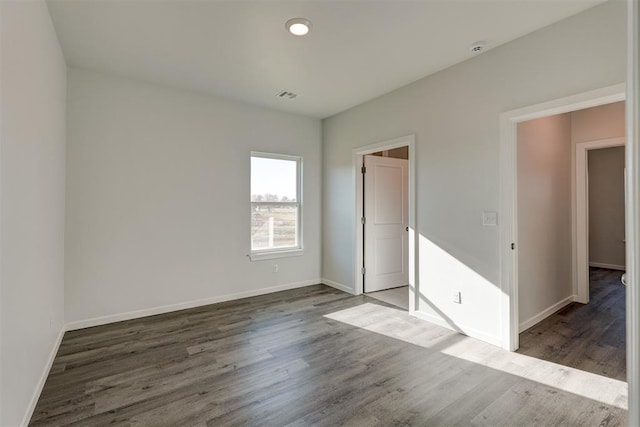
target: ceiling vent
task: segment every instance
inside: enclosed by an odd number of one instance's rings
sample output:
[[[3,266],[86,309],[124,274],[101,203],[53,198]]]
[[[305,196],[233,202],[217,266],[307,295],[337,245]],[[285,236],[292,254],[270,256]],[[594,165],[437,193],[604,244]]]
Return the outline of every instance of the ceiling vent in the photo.
[[[285,90],[278,93],[277,95],[279,98],[288,99],[293,99],[297,97],[298,95],[295,93],[288,91]]]
[[[473,43],[470,48],[470,50],[474,55],[477,54],[478,54],[485,50],[486,46],[486,43],[483,41],[479,41],[474,43]]]

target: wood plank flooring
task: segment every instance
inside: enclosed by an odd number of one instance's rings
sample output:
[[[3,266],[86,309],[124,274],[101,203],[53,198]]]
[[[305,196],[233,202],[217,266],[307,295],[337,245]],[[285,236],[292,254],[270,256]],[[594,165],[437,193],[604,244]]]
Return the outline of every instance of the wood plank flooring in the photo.
[[[122,425],[167,426],[302,426],[311,425],[390,426],[500,426],[551,425],[610,426],[626,424],[626,383],[502,350],[410,316],[406,312],[366,296],[352,296],[321,284],[298,289],[66,333],[31,421],[31,425],[72,425],[87,426]]]
[[[626,381],[626,347],[625,286],[619,281],[623,272],[598,268],[590,268],[590,303],[586,304],[573,303],[524,332],[520,334],[520,346],[519,353],[601,375]]]

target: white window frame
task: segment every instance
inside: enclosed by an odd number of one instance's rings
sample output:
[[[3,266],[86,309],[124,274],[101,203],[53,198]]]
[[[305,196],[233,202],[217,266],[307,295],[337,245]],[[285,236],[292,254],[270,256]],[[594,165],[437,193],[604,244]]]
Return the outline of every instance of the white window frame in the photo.
[[[297,156],[262,152],[251,151],[250,156],[250,160],[254,157],[292,161],[296,161],[296,202],[254,202],[250,200],[250,212],[254,212],[252,208],[254,204],[265,205],[273,204],[274,205],[288,205],[297,206],[297,222],[296,226],[297,230],[297,246],[281,248],[254,250],[253,251],[251,237],[250,235],[249,244],[251,249],[249,255],[250,260],[254,261],[303,255],[303,231],[302,220],[303,202],[302,179],[302,166],[303,160],[301,156]],[[250,218],[250,229],[252,225],[252,218]],[[249,197],[251,200],[251,191],[249,191]],[[250,177],[252,172],[250,163]]]

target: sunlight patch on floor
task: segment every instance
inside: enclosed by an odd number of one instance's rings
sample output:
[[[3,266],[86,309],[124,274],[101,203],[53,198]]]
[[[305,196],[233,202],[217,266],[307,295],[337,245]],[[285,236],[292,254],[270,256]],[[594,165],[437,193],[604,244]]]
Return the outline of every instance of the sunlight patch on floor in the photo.
[[[414,317],[401,310],[370,303],[326,314],[325,317],[392,338],[478,364],[516,376],[623,409],[628,409],[628,387],[626,382],[609,378],[520,354],[509,352],[497,347]]]

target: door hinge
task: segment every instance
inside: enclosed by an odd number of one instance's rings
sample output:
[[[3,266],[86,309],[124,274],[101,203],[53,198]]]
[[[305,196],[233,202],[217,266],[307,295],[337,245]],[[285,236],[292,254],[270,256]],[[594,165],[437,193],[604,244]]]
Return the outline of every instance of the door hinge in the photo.
[[[366,270],[365,267],[362,267],[361,270],[361,274],[364,275],[365,275]]]
[[[366,173],[366,167],[363,165],[361,168],[361,173],[364,174]]]
[[[364,224],[362,225],[366,224],[366,217],[362,216],[364,217],[361,217],[361,224]]]
[[[515,243],[511,243],[511,249],[514,250],[515,248]]]

